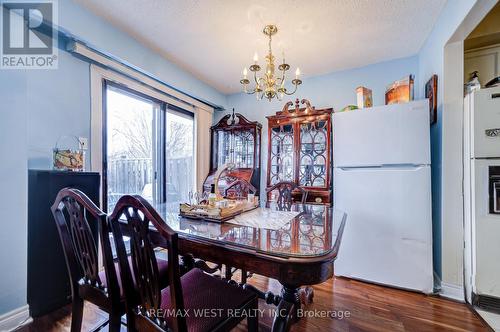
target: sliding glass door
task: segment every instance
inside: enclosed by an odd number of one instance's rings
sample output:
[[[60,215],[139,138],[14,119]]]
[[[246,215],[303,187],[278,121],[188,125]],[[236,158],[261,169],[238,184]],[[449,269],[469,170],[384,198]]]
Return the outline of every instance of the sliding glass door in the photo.
[[[108,84],[106,91],[106,136],[107,140],[106,167],[106,179],[108,211],[112,210],[118,198],[125,194],[137,194],[142,196],[153,203],[159,200],[156,182],[157,169],[155,148],[156,144],[156,123],[160,108],[160,103],[119,87]]]
[[[194,190],[195,186],[194,179],[195,179],[194,158],[194,119],[193,114],[173,107],[169,105],[166,112],[166,142],[165,146],[166,166],[166,201],[172,208],[176,206],[181,202],[189,202],[189,192]]]
[[[105,97],[104,137],[103,182],[104,192],[103,196],[108,212],[112,211],[118,199],[125,194],[137,194],[145,198],[153,204],[168,203],[170,207],[178,206],[179,202],[184,202],[188,200],[188,193],[193,190],[195,185],[194,156],[194,118],[192,113],[165,103],[152,97],[112,82],[106,82],[104,87]]]

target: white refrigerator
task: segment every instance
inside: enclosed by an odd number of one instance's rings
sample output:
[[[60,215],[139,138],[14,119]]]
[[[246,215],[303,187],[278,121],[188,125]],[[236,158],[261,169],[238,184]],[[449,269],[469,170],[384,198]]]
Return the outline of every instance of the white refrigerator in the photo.
[[[342,276],[431,294],[433,287],[430,145],[429,103],[427,99],[404,104],[390,105],[333,114],[334,152],[334,208],[345,211],[348,215],[344,232],[341,250],[335,264],[335,275]]]
[[[476,91],[467,95],[464,100],[464,192],[465,264],[465,284],[467,301],[485,309],[491,308],[497,311],[500,306],[500,154],[500,86]]]

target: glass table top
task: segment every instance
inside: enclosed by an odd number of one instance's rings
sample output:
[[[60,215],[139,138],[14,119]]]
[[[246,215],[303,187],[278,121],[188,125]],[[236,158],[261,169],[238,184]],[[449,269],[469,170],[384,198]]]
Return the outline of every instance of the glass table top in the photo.
[[[317,257],[331,253],[336,247],[337,234],[342,222],[346,217],[344,212],[322,205],[298,204],[291,206],[291,211],[298,212],[295,217],[278,229],[265,229],[266,221],[262,220],[262,226],[256,227],[233,224],[229,221],[221,223],[187,218],[179,216],[178,206],[163,204],[156,204],[155,208],[165,221],[174,231],[178,232],[180,237],[189,238],[197,238],[208,241],[212,241],[218,244],[235,246],[253,250],[269,255],[287,257]],[[272,203],[267,207],[261,207],[265,209],[280,210],[276,204]]]

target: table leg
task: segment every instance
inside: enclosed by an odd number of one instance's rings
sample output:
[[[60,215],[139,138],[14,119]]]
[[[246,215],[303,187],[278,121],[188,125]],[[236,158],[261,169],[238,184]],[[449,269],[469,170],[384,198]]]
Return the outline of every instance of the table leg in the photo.
[[[291,317],[294,305],[288,301],[282,300],[277,307],[272,327],[272,332],[285,332],[289,331],[293,318]]]
[[[283,286],[281,291],[281,295],[282,299],[283,300],[292,304],[293,304],[293,309],[291,313],[292,315],[293,321],[294,321],[298,320],[297,313],[297,312],[301,307],[300,295],[299,292],[300,288],[297,287]]]
[[[308,305],[312,303],[313,302],[314,294],[314,290],[312,287],[308,286],[307,286],[299,289],[299,293],[300,301],[303,305]]]
[[[281,293],[281,300],[278,305],[276,310],[272,328],[272,332],[284,332],[289,330],[292,323],[298,319],[297,312],[301,306],[299,292],[299,288],[287,286],[283,286]]]

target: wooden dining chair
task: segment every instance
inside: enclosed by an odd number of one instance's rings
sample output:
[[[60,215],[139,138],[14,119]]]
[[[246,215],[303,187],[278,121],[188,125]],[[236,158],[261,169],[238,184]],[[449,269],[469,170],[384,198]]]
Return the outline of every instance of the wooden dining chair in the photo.
[[[72,299],[72,312],[71,331],[76,332],[81,330],[84,300],[94,303],[109,313],[109,320],[110,330],[118,331],[120,327],[120,320],[125,311],[125,305],[120,296],[120,289],[111,250],[108,234],[110,230],[107,221],[107,215],[102,211],[83,193],[77,189],[64,188],[59,192],[51,209],[55,219],[65,257],[71,283]],[[97,223],[100,241],[102,245],[105,276],[105,280],[101,279],[102,275],[99,274],[98,253],[96,243],[89,224],[89,219]]]
[[[279,208],[290,209],[293,203],[298,203],[305,204],[307,200],[307,191],[297,185],[296,183],[288,181],[282,181],[284,182],[279,182],[275,184],[271,187],[266,190],[268,198],[270,202],[272,193],[276,191],[278,192],[276,202]],[[294,201],[293,195],[293,191],[301,193],[301,197],[300,201]]]
[[[238,199],[245,199],[247,198],[249,193],[254,194],[256,194],[257,190],[252,184],[247,181],[243,179],[236,179],[236,180],[232,182],[225,188],[225,192],[224,196],[227,198]]]
[[[60,190],[51,208],[57,227],[65,258],[71,284],[72,302],[72,311],[71,332],[80,332],[82,323],[84,300],[88,301],[98,306],[109,314],[109,331],[120,331],[121,316],[125,314],[125,302],[121,285],[121,279],[117,276],[118,264],[114,262],[111,244],[109,237],[111,230],[109,226],[107,215],[102,211],[82,192],[76,189],[66,188]],[[97,226],[99,240],[101,244],[104,268],[104,272],[99,270],[97,242],[92,233],[89,222]],[[167,261],[158,259],[158,267],[162,275],[166,276]]]
[[[257,310],[257,296],[251,292],[207,274],[197,268],[192,269],[181,277],[179,269],[178,234],[171,229],[145,199],[139,196],[124,196],[118,201],[110,218],[116,244],[121,270],[127,272],[121,274],[122,282],[125,286],[127,303],[127,326],[130,331],[222,331],[228,331],[237,325],[243,318],[228,314],[232,310]],[[168,271],[169,287],[162,289],[159,284],[151,234],[156,230],[166,242],[168,253]],[[124,233],[130,237],[132,258],[130,262],[126,259],[124,245],[122,237]],[[247,320],[249,330],[257,331],[258,319],[255,315]],[[197,316],[194,312],[206,310],[220,310],[220,314],[214,315]],[[137,281],[134,288],[131,282],[132,277]],[[190,315],[181,315],[186,312]],[[131,262],[132,268],[128,267]]]

